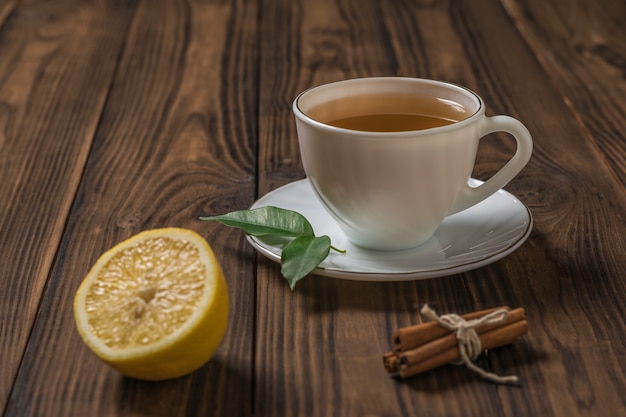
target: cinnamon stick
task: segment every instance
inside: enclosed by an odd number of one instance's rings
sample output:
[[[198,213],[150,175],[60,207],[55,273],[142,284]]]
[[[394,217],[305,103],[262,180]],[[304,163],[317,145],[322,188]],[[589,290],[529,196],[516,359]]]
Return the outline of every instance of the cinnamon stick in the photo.
[[[405,378],[461,359],[457,345],[443,351],[418,362],[414,362],[407,360],[405,354],[398,355],[399,365],[396,369],[400,376]],[[483,349],[491,349],[513,343],[519,337],[528,332],[528,325],[526,320],[520,320],[500,327],[494,328],[479,335]]]
[[[402,328],[395,331],[392,338],[394,347],[394,352],[400,352],[412,349],[422,345],[426,343],[444,336],[450,333],[450,331],[441,326],[435,321],[428,322]],[[500,309],[512,310],[508,306],[504,306],[470,313],[460,316],[466,320],[471,320],[479,318]]]
[[[399,373],[400,362],[400,358],[393,352],[388,352],[383,355],[383,363],[386,370],[389,374],[395,374]]]
[[[455,347],[458,343],[456,335],[448,330],[445,336],[427,342],[415,348],[400,352],[396,352],[400,357],[403,363],[411,364],[415,364]],[[506,319],[497,323],[485,324],[476,328],[475,331],[479,336],[490,331],[525,319],[525,312],[522,307],[509,311]]]

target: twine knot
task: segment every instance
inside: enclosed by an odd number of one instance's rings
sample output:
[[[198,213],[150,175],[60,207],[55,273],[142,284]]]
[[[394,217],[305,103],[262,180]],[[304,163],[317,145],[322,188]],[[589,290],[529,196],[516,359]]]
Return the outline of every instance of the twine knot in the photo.
[[[496,383],[511,384],[518,383],[520,379],[516,376],[501,376],[483,369],[474,364],[473,361],[477,359],[482,352],[482,346],[480,338],[476,330],[479,326],[490,324],[496,324],[507,319],[508,315],[508,310],[504,309],[499,309],[479,318],[471,320],[466,320],[456,314],[437,315],[427,304],[421,309],[421,314],[431,320],[433,320],[443,327],[455,333],[458,344],[459,355],[461,359],[461,363],[465,364],[468,368],[486,379]]]

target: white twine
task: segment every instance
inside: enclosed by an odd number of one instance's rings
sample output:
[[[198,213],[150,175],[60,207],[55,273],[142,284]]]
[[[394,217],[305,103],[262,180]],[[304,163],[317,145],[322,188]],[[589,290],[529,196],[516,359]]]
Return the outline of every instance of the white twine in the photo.
[[[466,320],[456,314],[448,314],[439,316],[425,304],[421,311],[422,315],[430,319],[435,321],[443,327],[449,329],[455,333],[458,343],[458,349],[461,360],[468,368],[482,377],[495,383],[510,384],[514,384],[519,382],[518,376],[501,376],[485,370],[475,365],[472,361],[476,360],[483,350],[480,339],[475,329],[483,325],[494,324],[504,321],[508,316],[508,310],[504,309],[499,309],[480,318],[471,320]]]

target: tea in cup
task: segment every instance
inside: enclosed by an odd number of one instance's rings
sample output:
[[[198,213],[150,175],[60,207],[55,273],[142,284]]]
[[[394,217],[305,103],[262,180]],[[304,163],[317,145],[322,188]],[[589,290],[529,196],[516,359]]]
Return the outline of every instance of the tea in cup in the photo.
[[[301,156],[305,172],[316,195],[350,241],[356,245],[373,250],[401,250],[417,247],[431,238],[444,218],[473,206],[502,188],[517,175],[530,159],[533,146],[531,135],[522,123],[508,116],[485,117],[485,105],[477,94],[461,86],[433,80],[397,77],[383,77],[346,80],[315,87],[300,94],[293,104]],[[476,187],[468,185],[474,166],[480,138],[497,131],[510,133],[517,143],[517,150],[505,166],[484,183]]]

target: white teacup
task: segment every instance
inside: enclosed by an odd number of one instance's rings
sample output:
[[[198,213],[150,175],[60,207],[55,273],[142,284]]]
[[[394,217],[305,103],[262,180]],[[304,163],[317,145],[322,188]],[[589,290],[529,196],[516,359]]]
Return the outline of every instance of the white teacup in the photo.
[[[517,175],[530,159],[533,145],[529,132],[519,121],[507,116],[485,117],[485,105],[479,96],[466,88],[443,82],[414,78],[384,77],[347,80],[315,87],[300,94],[293,103],[301,155],[305,172],[317,196],[351,242],[362,247],[378,250],[400,250],[416,247],[431,238],[445,217],[466,209],[485,199],[504,186]],[[472,188],[468,184],[475,162],[479,142],[482,137],[497,131],[509,132],[517,142],[517,151],[506,165],[482,185]],[[449,123],[438,127],[427,126]],[[389,129],[400,131],[375,131]]]

